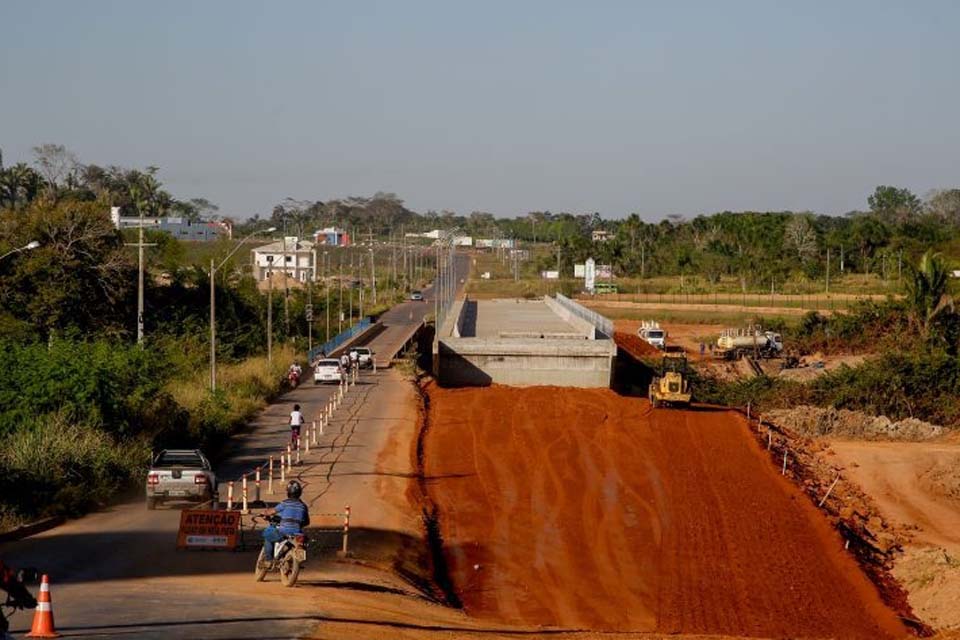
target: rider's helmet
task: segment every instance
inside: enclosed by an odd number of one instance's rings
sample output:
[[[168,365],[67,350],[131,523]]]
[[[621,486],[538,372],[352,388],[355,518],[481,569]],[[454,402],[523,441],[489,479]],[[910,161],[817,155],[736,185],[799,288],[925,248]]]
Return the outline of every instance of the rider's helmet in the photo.
[[[288,499],[299,499],[302,494],[302,486],[300,482],[296,480],[291,480],[287,486],[287,495]]]

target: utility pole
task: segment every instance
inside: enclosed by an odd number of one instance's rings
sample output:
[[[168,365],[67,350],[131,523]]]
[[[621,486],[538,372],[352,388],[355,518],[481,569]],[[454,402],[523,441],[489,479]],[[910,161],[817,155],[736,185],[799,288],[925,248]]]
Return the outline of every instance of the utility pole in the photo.
[[[313,321],[312,298],[312,280],[308,282],[308,303],[307,307],[310,311],[304,315],[309,316],[306,318],[308,326],[308,352],[312,350],[312,331]]]
[[[830,278],[830,258],[831,254],[829,246],[827,249],[826,278],[826,293],[829,294]]]
[[[272,364],[272,340],[273,336],[272,323],[272,293],[273,289],[272,272],[272,260],[268,269],[268,298],[267,321],[267,340],[268,364]]]
[[[348,293],[349,293],[349,319],[348,326],[352,326],[353,314],[353,291],[355,282],[354,277],[354,256],[351,251],[350,262],[350,285]]]
[[[376,273],[375,275],[375,252],[373,247],[371,247],[370,251],[372,294],[372,303],[375,307],[377,303]]]
[[[286,219],[284,216],[284,227],[282,243],[283,243],[283,263],[284,285],[284,314],[285,334],[288,339],[290,335],[289,304],[289,275],[287,271],[287,251],[286,228]]]
[[[363,308],[364,288],[362,284],[362,272],[363,266],[362,264],[363,256],[362,252],[358,257],[358,271],[361,275],[361,285],[359,289],[358,296],[358,318],[361,319],[363,318]]]
[[[150,246],[155,246],[155,243],[144,243],[144,219],[142,209],[139,214],[138,242],[135,244],[127,243],[127,246],[136,246],[138,249],[138,279],[137,310],[137,343],[142,349],[144,344],[144,317],[145,313],[144,294],[144,283],[145,263],[144,248]]]
[[[144,256],[143,233],[143,213],[140,209],[139,216],[138,253],[138,309],[137,332],[137,341],[141,348],[143,348],[144,332]]]
[[[325,293],[325,301],[326,323],[324,343],[330,340],[329,331],[330,333],[330,307],[329,284],[327,277],[327,272],[328,268],[327,264],[328,258],[328,254],[325,250],[323,253],[323,272],[324,276],[323,278]]]
[[[338,336],[342,331],[342,326],[343,316],[342,312],[343,306],[343,257],[342,252],[338,252]]]
[[[215,273],[214,260],[212,257],[210,263],[210,317],[209,321],[210,327],[210,359],[211,365],[210,369],[211,379],[211,390],[216,390],[216,371],[215,367],[216,357],[215,326],[215,290],[214,277]]]

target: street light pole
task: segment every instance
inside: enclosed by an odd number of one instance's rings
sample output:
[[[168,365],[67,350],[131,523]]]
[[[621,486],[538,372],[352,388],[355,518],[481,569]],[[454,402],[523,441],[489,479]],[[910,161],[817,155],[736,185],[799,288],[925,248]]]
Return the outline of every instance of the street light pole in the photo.
[[[215,303],[215,275],[240,248],[247,240],[260,233],[271,233],[276,229],[272,227],[267,229],[254,231],[244,237],[230,253],[223,259],[219,265],[215,266],[213,257],[211,258],[210,265],[210,316],[209,320],[210,326],[210,373],[211,391],[216,391],[216,336]],[[268,334],[268,355],[269,353],[269,336]]]
[[[27,245],[17,248],[11,250],[1,256],[0,257],[0,261],[14,254],[24,251],[32,250],[38,248],[41,244],[37,241],[30,241]]]
[[[325,250],[323,253],[323,275],[325,294],[326,328],[325,333],[324,342],[329,341],[330,321],[330,308],[329,285],[327,278],[327,272],[328,268],[327,264],[328,254]]]

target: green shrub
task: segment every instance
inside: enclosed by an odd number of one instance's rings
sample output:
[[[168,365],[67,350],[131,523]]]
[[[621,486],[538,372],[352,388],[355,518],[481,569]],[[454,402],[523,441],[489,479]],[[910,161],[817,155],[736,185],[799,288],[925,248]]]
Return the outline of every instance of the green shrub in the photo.
[[[118,489],[141,477],[149,459],[150,443],[143,437],[119,441],[96,427],[72,423],[63,414],[50,414],[35,419],[8,436],[0,453],[0,492],[8,512],[31,515],[77,515],[97,504],[105,501]]]

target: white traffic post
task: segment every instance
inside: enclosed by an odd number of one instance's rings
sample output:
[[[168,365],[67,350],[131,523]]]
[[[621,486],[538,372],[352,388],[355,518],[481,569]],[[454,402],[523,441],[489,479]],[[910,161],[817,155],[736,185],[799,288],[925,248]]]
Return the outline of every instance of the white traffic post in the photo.
[[[258,505],[262,503],[261,484],[261,468],[262,467],[258,466],[255,471],[255,482],[254,503]]]
[[[301,464],[301,438],[297,438],[296,453],[296,464],[299,465]]]
[[[281,484],[286,484],[286,469],[284,452],[281,450],[280,459],[280,480]]]
[[[248,478],[245,473],[242,477],[241,489],[242,507],[242,513],[245,514],[249,512],[248,505]]]
[[[227,503],[226,508],[228,511],[233,510],[233,492],[234,488],[233,485],[233,481],[228,482],[228,486]]]
[[[311,426],[311,438],[314,445],[317,443],[317,421],[313,419]],[[308,439],[307,446],[307,451],[309,454],[309,445],[312,443]]]
[[[274,457],[269,455],[268,476],[268,494],[273,495],[274,493],[273,481],[274,477]]]

